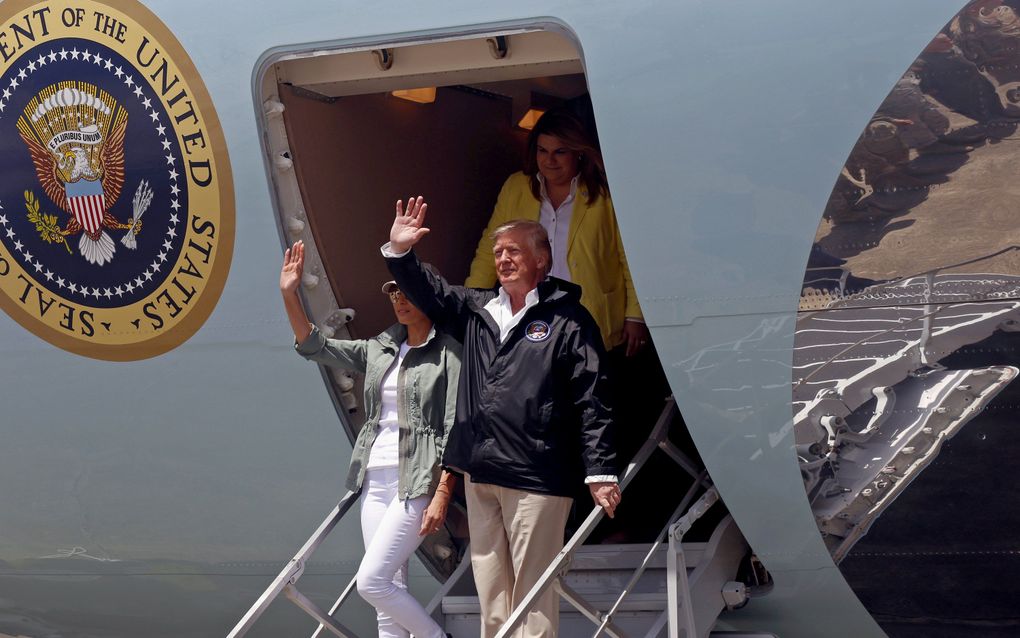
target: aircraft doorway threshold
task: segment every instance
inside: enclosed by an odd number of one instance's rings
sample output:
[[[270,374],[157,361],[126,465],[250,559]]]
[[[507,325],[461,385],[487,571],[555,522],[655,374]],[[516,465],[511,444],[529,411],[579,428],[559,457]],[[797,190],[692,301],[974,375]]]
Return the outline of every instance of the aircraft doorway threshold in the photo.
[[[301,294],[308,315],[328,338],[368,338],[392,323],[390,304],[378,287],[390,277],[378,252],[392,221],[393,201],[422,193],[429,201],[431,235],[415,251],[454,284],[463,281],[504,179],[521,168],[530,117],[551,107],[568,106],[595,132],[580,46],[560,24],[541,24],[438,35],[434,37],[278,50],[267,55],[256,74],[255,91],[265,160],[282,246],[303,239],[307,251]],[[707,636],[728,626],[717,617],[770,590],[770,578],[723,507],[688,435],[653,351],[639,363],[648,375],[619,389],[629,426],[621,428],[619,457],[630,462],[622,482],[632,484],[613,526],[601,524],[601,509],[590,512],[579,499],[567,531],[572,537],[529,600],[551,586],[563,598],[563,635],[660,635]],[[462,489],[443,530],[427,537],[417,552],[422,564],[443,585],[429,608],[448,630],[465,637],[478,632],[478,612],[467,554],[469,541]],[[229,635],[243,636],[280,592],[321,623],[315,634],[353,635],[341,625],[339,608],[354,586],[349,583],[328,614],[293,587],[309,556],[350,507],[357,495],[347,494]],[[348,438],[353,441],[365,418],[360,403],[364,379],[323,367],[321,374]],[[500,632],[507,636],[519,612]]]

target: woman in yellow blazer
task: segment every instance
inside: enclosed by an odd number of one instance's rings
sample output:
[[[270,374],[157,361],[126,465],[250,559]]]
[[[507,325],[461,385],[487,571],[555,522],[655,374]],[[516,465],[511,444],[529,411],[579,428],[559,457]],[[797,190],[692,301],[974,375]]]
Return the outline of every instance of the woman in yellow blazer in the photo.
[[[503,185],[490,220],[480,241],[465,286],[490,289],[496,282],[491,231],[512,219],[526,219],[541,222],[548,232],[553,254],[553,275],[576,283],[582,287],[582,303],[598,322],[607,350],[624,344],[628,357],[645,346],[649,337],[631,279],[599,153],[578,120],[565,110],[552,110],[543,115],[530,133],[523,171],[511,175]]]

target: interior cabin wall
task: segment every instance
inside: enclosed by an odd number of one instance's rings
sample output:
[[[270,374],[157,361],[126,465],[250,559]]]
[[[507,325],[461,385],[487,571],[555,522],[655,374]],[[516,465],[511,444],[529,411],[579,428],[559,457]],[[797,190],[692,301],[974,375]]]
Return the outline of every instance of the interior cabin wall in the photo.
[[[433,263],[451,282],[460,283],[466,277],[477,242],[489,218],[502,183],[510,173],[520,169],[526,134],[511,119],[511,100],[455,88],[439,88],[432,104],[414,103],[385,94],[340,97],[331,102],[282,84],[278,92],[283,103],[290,148],[309,223],[335,296],[358,314],[348,327],[359,339],[378,333],[394,321],[389,301],[380,293],[380,284],[390,278],[378,247],[387,240],[396,200],[421,193],[429,203],[427,225],[433,230],[416,250],[423,260]]]

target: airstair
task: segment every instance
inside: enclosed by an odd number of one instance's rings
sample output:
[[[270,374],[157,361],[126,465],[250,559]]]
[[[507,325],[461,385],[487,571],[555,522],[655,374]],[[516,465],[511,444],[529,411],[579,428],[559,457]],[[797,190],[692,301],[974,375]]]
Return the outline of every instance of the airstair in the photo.
[[[621,480],[621,490],[625,490],[656,450],[666,455],[694,479],[690,487],[678,499],[669,521],[651,544],[617,544],[583,545],[605,515],[601,508],[594,507],[496,637],[510,637],[542,594],[552,588],[561,600],[560,636],[625,638],[636,636],[652,638],[665,634],[672,638],[767,638],[773,634],[723,633],[712,631],[721,612],[743,607],[753,595],[764,593],[770,587],[765,570],[752,560],[745,540],[729,515],[724,515],[705,541],[691,542],[684,540],[691,527],[717,504],[720,497],[703,470],[669,440],[668,431],[677,414],[675,402],[670,398],[652,431],[627,468]],[[233,629],[227,638],[244,637],[280,593],[320,623],[312,637],[333,636],[357,638],[339,619],[342,605],[353,593],[357,583],[352,579],[327,613],[296,588],[307,561],[357,500],[357,494],[347,493]],[[447,631],[458,638],[479,636],[480,623],[478,599],[475,595],[467,551],[458,566],[426,607]],[[736,580],[740,565],[751,565],[749,583]]]

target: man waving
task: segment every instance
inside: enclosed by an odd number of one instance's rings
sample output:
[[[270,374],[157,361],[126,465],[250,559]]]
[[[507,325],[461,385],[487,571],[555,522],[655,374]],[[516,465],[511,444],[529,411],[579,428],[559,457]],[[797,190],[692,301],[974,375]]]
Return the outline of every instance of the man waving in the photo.
[[[465,473],[472,564],[481,607],[483,638],[492,638],[559,552],[573,493],[586,482],[596,503],[612,517],[620,499],[605,376],[599,365],[605,353],[597,325],[580,302],[580,287],[547,275],[551,267],[551,250],[545,229],[537,222],[516,220],[495,228],[493,256],[499,283],[497,289],[481,290],[449,285],[443,278],[422,267],[411,248],[430,231],[423,225],[427,206],[420,197],[409,200],[406,211],[399,200],[389,242],[382,250],[399,288],[444,331],[463,342],[462,369],[458,392],[456,424],[451,432],[443,461],[446,466]],[[556,636],[558,621],[558,599],[551,588],[537,603],[516,636]]]

